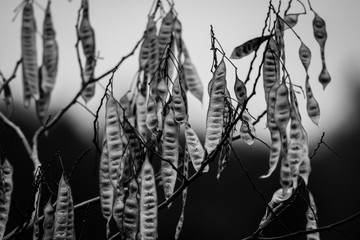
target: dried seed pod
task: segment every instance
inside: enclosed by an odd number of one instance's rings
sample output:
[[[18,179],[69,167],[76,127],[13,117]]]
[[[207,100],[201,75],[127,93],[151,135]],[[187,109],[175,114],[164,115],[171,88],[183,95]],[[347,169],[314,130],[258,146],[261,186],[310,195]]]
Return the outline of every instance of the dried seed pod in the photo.
[[[167,161],[161,161],[161,173],[165,195],[166,198],[169,198],[173,193],[176,181],[177,173],[173,166],[177,168],[178,164],[179,154],[179,136],[180,126],[175,120],[174,111],[170,108],[165,118],[162,139],[162,158]],[[172,165],[169,163],[171,161]]]
[[[105,136],[104,138],[102,147],[102,151],[100,159],[99,174],[99,189],[100,201],[101,209],[103,217],[107,220],[107,228],[106,232],[108,237],[110,232],[109,225],[108,225],[112,216],[112,210],[114,198],[114,187],[111,182],[110,176],[109,161],[109,155],[108,151],[107,140]]]
[[[36,25],[32,3],[30,1],[26,1],[23,10],[22,18],[21,39],[22,64],[23,77],[24,99],[24,107],[28,108],[32,97],[36,100],[39,99],[40,95],[39,86],[38,67],[37,60],[36,37]]]
[[[182,86],[182,81],[180,81],[180,78],[182,78],[182,74],[180,74],[175,80],[172,90],[172,96],[174,112],[175,121],[180,124],[186,123],[188,118],[187,109],[187,101],[185,92]]]
[[[315,202],[312,194],[309,191],[309,205],[306,214],[307,223],[306,226],[306,230],[311,230],[316,229],[318,228],[317,219],[317,210]],[[320,236],[319,232],[315,232],[315,233],[306,234],[307,240],[320,240]]]
[[[124,220],[123,218],[124,235],[125,239],[130,240],[137,240],[136,236],[139,229],[139,225],[140,213],[139,208],[138,189],[138,184],[135,177],[130,181],[129,188],[129,192],[128,196],[125,201],[124,210]]]
[[[42,240],[51,240],[53,239],[54,229],[55,211],[55,210],[51,203],[51,197],[45,206],[43,211],[44,211],[43,233],[43,237]]]
[[[140,190],[140,232],[142,240],[153,240],[157,239],[157,225],[158,221],[157,219],[158,215],[157,198],[155,179],[153,168],[149,160],[147,156],[141,169],[140,176],[141,181]]]
[[[275,83],[280,81],[280,69],[279,56],[280,58],[279,50],[274,39],[270,38],[266,49],[264,61],[263,66],[263,83],[265,94],[265,100],[268,106],[269,97],[269,93],[272,87]]]
[[[0,182],[0,193],[1,191],[0,198],[0,239],[4,239],[3,238],[6,228],[7,223],[9,216],[11,200],[11,197],[13,189],[13,168],[9,161],[6,158],[4,162],[1,166],[1,170],[0,176],[2,176],[2,180]]]
[[[52,1],[48,1],[48,4],[45,12],[45,16],[43,24],[43,64],[41,70],[42,70],[41,85],[41,89],[45,94],[50,93],[53,89],[55,84],[58,68],[58,57],[59,59],[58,45],[55,36],[56,34],[53,26],[50,6]]]
[[[240,59],[250,54],[258,49],[263,42],[268,40],[271,36],[272,35],[266,35],[268,36],[263,36],[254,38],[244,43],[239,46],[235,47],[235,48],[230,56],[231,59]]]
[[[138,92],[135,98],[136,98],[136,127],[138,131],[146,143],[147,139],[148,141],[149,135],[149,129],[148,129],[146,124],[147,114],[146,97],[140,92]]]
[[[157,129],[158,125],[157,106],[155,101],[150,95],[148,98],[147,105],[146,124],[147,128],[152,132],[155,132]]]
[[[56,208],[55,213],[54,227],[54,231],[53,240],[71,240],[75,239],[74,218],[74,209],[71,191],[70,187],[65,179],[63,174],[59,183]]]
[[[222,60],[214,72],[212,80],[209,83],[209,88],[210,92],[209,93],[210,97],[209,101],[209,105],[207,113],[207,118],[205,138],[205,148],[209,155],[213,150],[214,150],[220,141],[222,135],[223,127],[223,112],[225,105],[225,100],[224,100],[226,85],[226,68],[224,60]]]
[[[191,127],[190,123],[186,123],[185,126],[185,134],[186,144],[187,150],[191,160],[193,166],[196,172],[199,170],[203,160],[204,160],[205,152],[203,147],[196,133]],[[204,169],[203,172],[208,172],[209,168],[208,164]]]

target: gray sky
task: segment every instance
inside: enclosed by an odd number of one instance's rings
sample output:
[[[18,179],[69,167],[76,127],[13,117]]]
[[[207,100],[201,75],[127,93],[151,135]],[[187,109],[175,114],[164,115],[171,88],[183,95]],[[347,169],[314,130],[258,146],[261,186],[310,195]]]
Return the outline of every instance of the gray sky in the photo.
[[[325,1],[313,0],[312,7],[326,21],[328,34],[326,53],[327,66],[332,78],[331,82],[324,91],[317,79],[321,69],[320,50],[314,39],[311,25],[313,13],[308,10],[308,15],[301,16],[295,29],[312,51],[312,60],[310,68],[310,82],[314,94],[320,105],[321,111],[319,127],[315,126],[303,112],[303,122],[311,140],[317,141],[322,132],[330,132],[348,124],[348,117],[355,103],[348,96],[353,86],[360,86],[348,77],[354,75],[360,76],[360,34],[357,26],[360,21],[358,0],[329,0]],[[214,27],[215,34],[228,56],[232,53],[233,48],[250,39],[259,36],[263,27],[266,14],[268,1],[254,0],[180,0],[175,2],[175,8],[183,27],[183,38],[204,85],[205,93],[203,106],[189,94],[189,109],[190,121],[199,133],[204,133],[208,98],[206,89],[211,76],[212,53],[210,49],[210,24]],[[96,35],[96,48],[103,59],[97,62],[95,77],[114,66],[122,56],[128,54],[141,37],[146,25],[147,15],[153,1],[145,0],[134,0],[130,1],[120,0],[90,1],[90,19]],[[76,41],[75,24],[80,1],[55,0],[52,4],[53,19],[60,51],[59,71],[51,105],[51,112],[55,112],[69,101],[79,89],[81,80],[74,46]],[[0,39],[0,69],[7,77],[11,74],[16,62],[20,57],[20,32],[21,14],[13,21],[15,15],[13,11],[21,1],[1,0],[0,7],[0,28],[2,35]],[[305,72],[298,58],[297,52],[300,42],[288,30],[285,35],[287,67],[295,84],[304,86]],[[125,62],[116,73],[114,85],[117,97],[122,96],[129,87],[138,67],[137,53]],[[93,117],[79,105],[75,105],[69,113],[74,116],[76,130],[91,130]],[[264,110],[265,104],[263,97],[262,83],[260,82],[256,96],[248,106],[251,112],[255,117]],[[41,36],[44,11],[39,7],[35,6],[36,17],[38,29],[38,58],[41,63]],[[244,59],[233,61],[238,68],[238,75],[242,80],[246,77],[252,55]],[[11,85],[15,97],[22,106],[21,71]],[[88,108],[95,113],[103,91],[98,85],[95,98],[88,103]],[[259,135],[266,139],[268,135],[264,119],[257,127]],[[229,71],[227,79],[229,90],[233,89],[234,75],[229,63],[227,64]],[[305,109],[305,100],[299,93],[298,97],[301,110]],[[47,0],[38,0],[39,5],[46,6]],[[252,89],[253,81],[249,81],[248,92]],[[253,72],[252,80],[258,71],[256,67]],[[108,77],[100,82],[106,84]],[[163,4],[167,7],[166,0]]]

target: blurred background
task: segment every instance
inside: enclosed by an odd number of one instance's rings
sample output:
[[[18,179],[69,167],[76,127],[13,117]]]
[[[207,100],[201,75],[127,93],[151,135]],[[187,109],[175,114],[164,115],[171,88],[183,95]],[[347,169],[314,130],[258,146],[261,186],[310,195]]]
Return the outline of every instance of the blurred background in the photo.
[[[310,83],[321,110],[319,127],[312,123],[306,115],[305,98],[298,97],[304,125],[309,137],[310,154],[312,154],[325,131],[324,141],[331,149],[322,144],[312,159],[312,171],[308,186],[317,203],[320,227],[343,219],[360,210],[359,181],[360,162],[356,156],[360,141],[359,111],[360,91],[360,33],[358,28],[360,3],[356,0],[325,1],[313,0],[310,5],[326,22],[328,37],[325,50],[327,64],[332,80],[324,91],[317,79],[321,69],[320,49],[313,36],[312,27],[313,12],[300,16],[298,24],[294,29],[312,51],[312,61],[309,69]],[[189,94],[189,121],[203,142],[208,98],[206,87],[211,78],[212,52],[210,48],[210,24],[214,29],[215,34],[228,57],[236,46],[261,34],[268,8],[268,1],[252,0],[175,0],[175,8],[182,23],[184,40],[204,86],[204,99],[202,104]],[[256,193],[237,159],[233,158],[219,180],[215,180],[217,163],[213,163],[210,173],[200,178],[189,187],[184,227],[179,239],[216,239],[243,238],[255,231],[265,211],[265,204],[261,195]],[[94,117],[89,111],[95,113],[104,92],[100,85],[105,85],[110,78],[106,77],[97,85],[95,97],[87,104],[87,110],[80,104],[75,104],[55,127],[50,130],[47,137],[40,138],[40,160],[47,162],[59,151],[65,168],[68,172],[82,153],[89,151],[79,163],[71,179],[75,204],[98,195],[98,155],[92,143]],[[96,49],[100,57],[95,70],[95,76],[99,76],[117,64],[121,57],[131,52],[145,29],[152,1],[138,0],[107,0],[103,1],[90,1],[90,21],[95,31]],[[70,102],[81,86],[81,81],[75,47],[76,40],[75,27],[80,1],[52,0],[53,20],[60,52],[58,76],[50,107],[50,114],[54,114]],[[32,192],[31,183],[32,165],[14,132],[2,127],[0,134],[1,145],[14,166],[15,187],[9,223],[10,229],[19,223],[33,205],[29,202]],[[21,13],[17,16],[14,11],[21,2],[10,0],[0,0],[0,69],[6,78],[10,76],[21,55],[20,41]],[[265,199],[269,201],[274,191],[280,187],[278,180],[278,170],[267,180],[258,178],[268,171],[268,148],[258,141],[250,146],[238,141],[233,144],[236,153]],[[34,133],[40,126],[32,103],[29,109],[23,108],[21,68],[10,85],[15,103],[14,113],[10,119],[19,126],[30,141]],[[105,221],[100,214],[99,204],[76,211],[77,235],[85,239],[104,239]],[[305,72],[298,58],[299,40],[288,30],[285,35],[287,69],[296,85],[304,85]],[[138,68],[138,50],[134,55],[126,60],[114,74],[114,87],[116,98],[121,97],[129,88]],[[170,209],[161,210],[159,220],[159,239],[173,239],[182,201],[179,198]],[[333,230],[322,233],[323,239],[360,239],[360,234],[357,228],[360,223],[358,219]],[[283,215],[288,229],[295,231],[304,228],[304,204],[300,201]],[[47,0],[38,0],[35,9],[38,33],[38,56],[41,63],[41,43],[42,23]],[[248,106],[253,116],[258,116],[266,108],[261,83],[255,96]],[[237,66],[239,78],[245,80],[252,56],[232,62]],[[257,136],[266,142],[271,143],[264,119],[256,125]],[[233,89],[234,78],[232,69],[228,63],[228,89]],[[275,226],[267,232],[271,236],[287,233]],[[257,73],[256,66],[247,87],[250,92]],[[60,169],[59,161],[53,161],[50,169]],[[58,181],[60,174],[54,170],[53,181]],[[103,125],[104,111],[102,107],[99,122]],[[293,210],[298,218],[287,218]],[[3,102],[1,101],[1,112],[7,112]],[[294,1],[295,13],[298,7]],[[18,238],[27,239],[23,234]],[[303,1],[308,10],[307,2]]]

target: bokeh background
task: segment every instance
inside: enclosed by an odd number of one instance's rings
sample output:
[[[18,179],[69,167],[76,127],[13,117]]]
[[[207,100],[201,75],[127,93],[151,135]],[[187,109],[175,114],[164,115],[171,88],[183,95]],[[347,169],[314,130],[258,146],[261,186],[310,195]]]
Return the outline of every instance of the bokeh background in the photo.
[[[299,102],[303,115],[303,123],[309,135],[310,153],[316,148],[321,136],[325,132],[324,141],[332,150],[322,144],[312,160],[312,172],[308,186],[315,198],[318,208],[320,227],[343,219],[360,210],[359,181],[360,162],[357,155],[360,141],[359,113],[360,89],[360,32],[358,27],[360,3],[356,0],[326,1],[315,0],[310,2],[315,11],[326,21],[328,34],[326,46],[326,61],[332,80],[324,91],[317,79],[321,69],[320,50],[314,38],[311,25],[313,13],[300,17],[295,30],[312,51],[312,62],[309,70],[311,86],[321,109],[319,126],[314,125],[305,114],[305,100],[299,95]],[[266,208],[262,198],[253,188],[237,160],[234,157],[218,182],[215,177],[217,168],[215,162],[210,173],[196,181],[189,189],[184,226],[180,239],[216,239],[243,238],[254,232]],[[225,52],[230,55],[234,47],[261,34],[268,7],[268,1],[252,0],[180,0],[175,2],[175,8],[183,27],[183,38],[203,83],[205,90],[211,77],[212,53],[210,49],[210,24],[213,28]],[[71,170],[73,164],[81,154],[90,149],[78,165],[71,179],[75,204],[98,195],[98,155],[92,143],[94,117],[89,111],[96,112],[104,90],[98,84],[95,97],[87,105],[88,111],[79,104],[75,104],[59,123],[40,142],[40,158],[47,163],[56,152],[60,153],[67,171]],[[90,19],[96,35],[96,48],[101,58],[97,62],[95,77],[113,67],[122,57],[130,52],[141,37],[145,28],[152,1],[138,0],[108,0],[104,1],[90,1]],[[50,113],[54,114],[71,100],[79,89],[81,82],[75,47],[76,40],[75,25],[80,1],[52,0],[53,19],[60,51],[59,70],[57,81],[52,97]],[[1,128],[0,141],[15,169],[15,189],[9,226],[15,226],[26,214],[31,206],[31,179],[32,167],[16,135],[8,129]],[[20,59],[20,38],[21,16],[14,12],[20,1],[0,0],[0,69],[7,78],[12,74],[16,61]],[[236,141],[233,146],[252,179],[268,201],[279,186],[277,170],[267,181],[258,178],[267,171],[268,148],[257,141],[251,146]],[[33,103],[29,109],[24,109],[22,100],[21,69],[11,84],[15,104],[15,111],[11,119],[20,126],[29,140],[39,126]],[[80,209],[76,214],[78,236],[84,239],[104,239],[105,220],[100,215],[99,204]],[[303,85],[306,76],[297,54],[300,43],[292,33],[286,31],[287,68],[296,84]],[[138,67],[137,52],[124,62],[114,76],[115,95],[119,98],[129,89]],[[159,219],[159,239],[172,239],[182,203],[178,199],[170,209],[161,211]],[[190,122],[203,141],[208,98],[205,93],[203,104],[188,94]],[[322,233],[323,239],[360,239],[360,233],[356,229],[360,224],[359,219],[331,231]],[[304,218],[302,212],[304,205],[301,201],[291,208],[284,218],[290,231],[303,228]],[[44,9],[48,1],[38,0],[35,9],[38,32],[39,64],[41,60],[41,37]],[[249,104],[250,112],[257,117],[264,109],[263,90],[259,88],[255,97]],[[240,78],[245,80],[251,57],[234,61]],[[257,124],[257,135],[269,144],[269,135],[264,119]],[[54,170],[60,168],[59,161],[53,161],[51,166],[54,182],[50,183],[55,190],[60,174]],[[228,88],[232,89],[234,77],[229,63]],[[276,225],[269,233],[270,237],[283,233]],[[254,69],[249,86],[250,90],[258,69]],[[104,112],[102,107],[99,120],[102,127]],[[294,210],[297,218],[285,219]],[[105,86],[109,78],[104,78],[100,83]],[[1,111],[6,111],[3,101],[1,101]],[[302,9],[294,3],[294,11]],[[18,237],[28,239],[27,234]]]

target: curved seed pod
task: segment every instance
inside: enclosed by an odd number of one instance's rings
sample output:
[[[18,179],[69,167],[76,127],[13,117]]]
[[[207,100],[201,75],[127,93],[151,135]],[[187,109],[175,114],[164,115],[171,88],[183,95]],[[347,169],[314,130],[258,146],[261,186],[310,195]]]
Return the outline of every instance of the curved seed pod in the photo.
[[[309,79],[307,76],[305,84],[307,102],[306,107],[307,105],[307,111],[308,115],[313,122],[314,124],[318,125],[319,120],[320,116],[320,108],[318,103],[313,95],[309,81]]]
[[[157,88],[159,76],[158,72],[159,58],[159,41],[157,36],[157,32],[156,23],[153,17],[149,17],[148,23],[147,26],[146,39],[149,43],[150,52],[150,56],[148,61],[149,67],[149,84],[150,92],[151,96],[155,99],[156,103],[158,101],[158,97]]]
[[[174,34],[175,43],[177,47],[179,55],[178,56],[178,61],[181,62],[181,55],[183,52],[183,43],[181,35],[182,35],[182,25],[179,19],[176,17],[174,22],[174,26],[173,30]]]
[[[284,24],[284,30],[289,29],[287,28],[292,28],[297,24],[299,15],[302,15],[298,13],[294,14],[296,13],[292,14],[287,14],[284,16],[284,20],[286,24]]]
[[[95,36],[94,31],[90,23],[89,16],[89,5],[88,0],[83,0],[83,13],[82,18],[79,29],[79,38],[82,44],[84,54],[86,58],[86,62],[85,67],[83,80],[84,80],[82,84],[85,84],[93,79],[93,77],[95,66]],[[82,93],[83,99],[87,102],[94,96],[95,92],[95,83],[92,83],[86,87]]]
[[[224,100],[226,85],[226,68],[224,60],[222,60],[214,72],[212,80],[209,83],[210,95],[208,111],[207,112],[207,118],[205,138],[205,148],[209,155],[213,150],[214,150],[220,141],[223,129],[223,112],[225,105],[225,100]]]
[[[190,91],[190,93],[202,103],[203,99],[203,86],[200,78],[195,67],[192,62],[191,63],[190,57],[185,57],[185,59],[182,65],[184,74],[184,79],[186,84],[186,88]]]
[[[43,233],[43,236],[42,240],[51,240],[53,239],[54,227],[55,210],[51,203],[51,197],[45,206],[43,211],[44,211]]]
[[[84,80],[82,84],[84,85],[87,84],[87,85],[83,91],[82,91],[81,95],[85,102],[87,102],[91,100],[95,94],[95,83],[86,84],[90,81],[93,80],[94,76],[95,60],[91,58],[90,58],[86,60],[85,68],[84,72],[83,77]]]
[[[239,105],[242,106],[243,106],[245,101],[247,98],[247,90],[245,85],[243,81],[241,81],[238,77],[236,73],[236,77],[234,87],[234,92],[237,99]]]
[[[152,166],[149,161],[147,156],[141,169],[140,176],[141,180],[140,191],[140,232],[142,240],[153,240],[157,239],[157,219],[158,215],[157,200],[157,196],[155,180],[154,171]]]
[[[106,137],[104,137],[101,156],[100,158],[99,175],[99,189],[100,201],[101,209],[103,217],[107,220],[107,228],[106,232],[108,237],[110,232],[109,226],[108,224],[111,218],[112,214],[112,209],[114,198],[114,187],[111,182],[110,178],[109,161],[109,157]]]
[[[286,201],[291,197],[293,193],[293,189],[289,189],[289,191],[285,192],[283,192],[283,189],[277,189],[279,190],[275,191],[273,195],[271,200],[268,205],[272,210],[271,212],[267,207],[265,214],[262,219],[259,225],[259,229],[264,229],[274,218],[273,212],[276,213],[277,213],[278,210],[281,209],[285,201]]]
[[[191,160],[193,166],[196,172],[197,171],[198,171],[204,159],[205,153],[204,149],[196,133],[191,127],[190,123],[186,123],[185,126],[185,134],[186,144],[187,150]],[[204,169],[203,172],[208,172],[209,168],[208,164]]]
[[[274,109],[274,119],[277,126],[279,130],[282,144],[282,152],[286,154],[288,142],[286,131],[287,125],[290,119],[290,106],[288,89],[287,88],[285,82],[282,82],[276,91],[276,99]]]
[[[280,53],[279,55],[279,50],[274,39],[270,38],[266,49],[263,66],[263,83],[265,94],[265,99],[267,104],[268,104],[269,98],[269,93],[271,89],[275,82],[279,82],[280,78],[280,68],[279,59]]]
[[[172,96],[174,112],[175,121],[180,124],[187,122],[188,117],[187,110],[186,95],[184,90],[181,84],[180,78],[182,78],[182,74],[179,74],[179,75],[175,80],[172,90]]]
[[[166,198],[169,198],[173,193],[176,181],[177,173],[173,166],[168,162],[170,162],[177,168],[178,164],[179,154],[179,136],[180,126],[174,119],[174,111],[170,108],[165,118],[162,139],[162,158],[167,161],[161,161],[161,173],[165,195]]]
[[[157,87],[157,92],[159,97],[164,105],[167,100],[167,99],[169,91],[168,82],[167,77],[159,79],[159,81]],[[157,106],[159,107],[162,105]]]
[[[123,154],[123,144],[121,136],[121,128],[119,115],[118,110],[117,103],[113,95],[110,95],[107,100],[106,105],[105,122],[106,138],[108,151],[109,165],[109,169],[111,184],[116,187],[117,177],[117,170],[119,166],[121,158]]]
[[[36,38],[36,24],[34,16],[33,5],[27,0],[23,9],[22,19],[21,38],[22,64],[23,77],[24,99],[24,106],[28,109],[32,96],[36,101],[40,96],[39,86],[38,71],[37,59]]]
[[[145,142],[148,140],[149,136],[149,129],[147,128],[146,121],[147,117],[146,114],[146,97],[140,92],[139,92],[136,97],[136,123],[137,129],[144,140]]]
[[[174,14],[172,9],[170,9],[168,13],[166,15],[162,20],[161,25],[159,31],[158,37],[159,41],[159,57],[162,58],[167,44],[170,43],[171,37],[172,32],[174,28],[175,18]]]
[[[13,189],[13,168],[9,161],[6,158],[5,160],[1,167],[1,172],[0,177],[1,175],[2,179],[0,182],[0,239],[4,239],[3,238],[6,228],[7,223],[9,216],[11,200],[11,196]]]
[[[39,238],[40,230],[40,218],[39,220],[40,212],[40,201],[42,193],[42,189],[41,185],[40,185],[37,190],[36,194],[35,195],[35,208],[33,214],[33,234],[32,236],[33,240],[37,240]]]
[[[83,51],[86,58],[86,59],[93,58],[94,58],[95,54],[95,36],[94,31],[90,23],[89,16],[89,4],[88,0],[83,0],[83,6],[82,19],[80,23],[79,32],[79,37],[82,44]]]
[[[306,214],[307,222],[306,226],[306,230],[311,230],[316,229],[318,228],[317,219],[317,210],[313,196],[309,191],[309,205]],[[313,233],[307,234],[307,240],[320,240],[320,236],[319,232],[317,232]]]
[[[133,178],[129,185],[129,194],[125,202],[124,211],[124,217],[123,221],[124,233],[125,239],[130,240],[136,240],[136,236],[139,229],[139,225],[140,213],[139,209],[138,190],[138,184],[136,180],[136,178]]]
[[[299,48],[299,56],[302,63],[306,71],[306,74],[308,74],[308,69],[310,65],[311,61],[311,52],[309,48],[302,42]]]
[[[40,94],[40,99],[35,101],[36,105],[36,112],[39,120],[41,124],[45,124],[47,119],[46,118],[50,104],[51,97],[51,93],[50,92],[48,93]]]
[[[271,145],[269,157],[269,169],[267,174],[262,176],[261,177],[261,178],[265,178],[270,176],[275,169],[279,160],[281,151],[281,145],[282,147],[280,132],[275,121],[275,107],[276,95],[276,91],[279,86],[279,82],[275,82],[270,91],[269,90],[267,113],[267,124],[270,132],[271,138]]]
[[[57,42],[55,38],[55,32],[52,21],[51,11],[50,9],[51,1],[49,1],[45,12],[45,18],[43,24],[43,60],[42,73],[41,88],[44,93],[50,93],[53,89],[55,84],[58,68],[58,47]]]
[[[254,38],[244,43],[239,46],[235,47],[235,48],[230,56],[230,59],[240,59],[250,54],[258,49],[263,42],[268,40],[271,36],[272,35],[266,35],[268,36],[263,36]]]
[[[54,231],[53,240],[71,240],[75,239],[74,222],[73,201],[70,187],[66,181],[64,175],[63,175],[59,183],[56,208],[55,212]]]
[[[308,180],[311,170],[310,161],[310,157],[309,159],[308,153],[305,152],[303,158],[299,167],[299,174],[303,179],[306,185],[308,184]],[[304,150],[308,152],[308,145],[304,146],[307,148]]]
[[[182,209],[181,214],[178,221],[175,234],[175,240],[177,240],[178,239],[183,226],[184,220],[184,214],[187,196],[187,188],[185,188],[182,193]],[[187,147],[185,147],[185,155],[183,159],[183,173],[184,177],[188,178],[188,173],[189,157],[190,159],[189,153],[187,149]]]
[[[331,78],[327,70],[325,60],[325,45],[327,38],[326,24],[324,20],[316,13],[314,11],[313,28],[314,36],[320,47],[322,63],[322,70],[319,76],[319,80],[321,84],[322,84],[324,89],[328,85],[331,80]]]
[[[148,98],[147,105],[146,124],[147,128],[152,132],[156,131],[158,126],[158,125],[157,106],[155,101],[150,95]]]
[[[252,119],[250,115],[247,110],[244,110],[242,117],[243,120],[241,124],[240,131],[240,136],[243,141],[249,145],[252,145],[254,142],[256,135],[255,128],[252,122]]]

